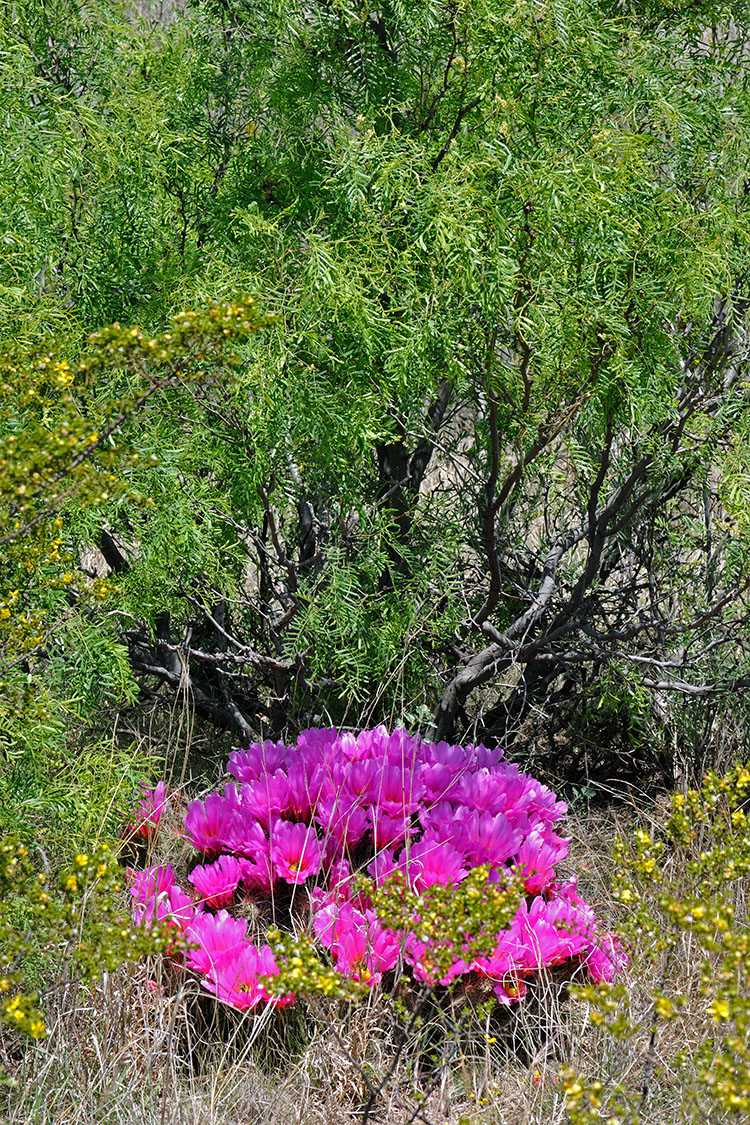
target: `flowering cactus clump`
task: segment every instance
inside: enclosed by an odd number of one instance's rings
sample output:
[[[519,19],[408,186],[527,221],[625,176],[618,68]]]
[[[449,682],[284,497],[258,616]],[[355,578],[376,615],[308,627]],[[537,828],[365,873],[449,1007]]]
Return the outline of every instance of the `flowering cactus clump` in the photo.
[[[248,938],[245,918],[233,916],[249,901],[269,907],[273,922],[313,939],[337,976],[370,988],[391,972],[436,985],[485,979],[502,1005],[521,999],[528,981],[549,965],[585,966],[591,980],[610,980],[622,956],[577,892],[575,881],[559,882],[554,869],[566,856],[569,841],[555,831],[567,808],[549,789],[505,760],[501,750],[427,742],[400,729],[389,733],[383,726],[353,734],[325,728],[302,731],[294,745],[267,741],[230,754],[227,770],[234,780],[188,807],[183,829],[198,861],[188,876],[190,895],[177,885],[171,868],[149,868],[133,882],[134,913],[142,921],[171,919],[187,942],[186,967],[200,974],[207,992],[243,1011],[262,1003],[291,1004],[302,977],[279,966],[279,944],[258,946]]]

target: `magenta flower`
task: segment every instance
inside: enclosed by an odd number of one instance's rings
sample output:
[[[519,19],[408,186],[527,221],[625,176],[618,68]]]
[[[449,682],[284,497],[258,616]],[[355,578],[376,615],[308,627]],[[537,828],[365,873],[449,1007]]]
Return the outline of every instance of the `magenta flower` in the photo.
[[[332,749],[338,737],[337,728],[310,728],[299,733],[296,745],[296,759],[305,763],[306,767],[311,769],[316,765],[320,765],[326,760],[330,760]]]
[[[426,799],[431,802],[440,802],[447,799],[451,799],[457,792],[461,775],[451,766],[438,763],[430,763],[421,766],[419,776],[424,788]]]
[[[552,883],[554,876],[554,865],[564,859],[567,855],[569,841],[561,838],[545,828],[536,828],[526,838],[518,849],[515,859],[515,865],[523,880],[526,891],[530,894],[537,894]]]
[[[421,824],[425,831],[425,835],[440,841],[451,842],[460,850],[465,850],[468,845],[467,826],[472,817],[476,818],[476,813],[469,810],[462,806],[454,807],[449,801],[442,801],[431,807],[420,811],[419,818]]]
[[[275,825],[271,841],[271,857],[276,873],[287,882],[294,885],[304,882],[309,876],[317,874],[322,865],[322,849],[313,829],[309,826],[302,824],[293,824],[289,822],[280,822]]]
[[[260,822],[247,807],[241,806],[232,811],[232,815],[228,820],[220,835],[223,848],[240,856],[253,859],[259,854],[268,851],[268,843],[266,834]]]
[[[190,897],[179,886],[175,885],[170,890],[168,896],[168,912],[167,916],[169,923],[184,932],[200,911],[193,903]]]
[[[468,857],[473,867],[487,864],[498,867],[515,854],[521,845],[523,834],[519,828],[512,826],[503,812],[493,816],[488,813],[476,813],[466,821],[466,833],[468,848]]]
[[[422,757],[424,762],[431,765],[439,765],[450,769],[455,777],[473,771],[475,767],[475,755],[470,747],[465,748],[457,745],[451,745],[443,741],[435,744],[424,743]]]
[[[465,877],[467,870],[464,866],[464,856],[452,844],[431,839],[424,839],[411,846],[406,858],[411,882],[414,890],[419,893],[430,885],[456,883]]]
[[[369,732],[361,732],[359,736],[346,732],[340,735],[336,741],[335,748],[337,757],[347,762],[357,761],[370,756],[371,741]]]
[[[292,801],[289,780],[284,770],[279,770],[272,774],[266,774],[257,780],[243,785],[241,792],[242,807],[266,826],[270,820],[281,816],[290,810]]]
[[[341,781],[340,792],[351,802],[359,804],[371,804],[376,798],[380,768],[377,762],[367,760],[351,762],[347,767],[336,772],[336,778]]]
[[[196,916],[186,929],[185,936],[189,943],[193,943],[197,948],[189,949],[186,954],[186,965],[197,972],[208,973],[224,954],[238,952],[245,943],[247,923],[244,919],[234,919],[223,909],[216,914],[201,914]]]
[[[346,975],[371,984],[380,979],[383,973],[395,967],[400,953],[400,940],[395,934],[382,926],[373,911],[361,911],[348,902],[330,904],[318,910],[313,919],[314,932],[322,945],[330,951],[337,969]]]
[[[545,786],[535,782],[529,796],[528,810],[530,815],[546,824],[550,825],[557,822],[567,814],[568,805],[563,801],[559,801],[551,790]]]
[[[533,778],[521,772],[517,766],[504,763],[494,770],[492,775],[500,789],[505,795],[505,805],[493,811],[504,811],[511,822],[520,816],[529,816],[534,824],[541,821],[551,825],[565,815],[567,808],[564,802],[557,801],[553,793]]]
[[[321,765],[310,766],[303,761],[296,761],[288,768],[288,813],[296,820],[308,820],[318,801],[324,781],[324,771]]]
[[[514,926],[518,927],[525,947],[524,968],[537,969],[543,966],[558,963],[586,952],[590,945],[590,926],[593,916],[588,917],[577,908],[563,899],[545,900],[540,896],[535,898],[530,908],[523,902],[514,919]]]
[[[395,872],[405,875],[407,870],[403,853],[398,863],[392,850],[384,850],[379,852],[367,867],[367,871],[373,878],[379,887]]]
[[[190,803],[184,823],[185,834],[197,850],[208,855],[216,855],[224,849],[226,834],[230,831],[236,806],[231,800],[216,793],[210,793],[204,802],[197,800]]]
[[[621,947],[618,946],[611,935],[599,935],[594,944],[590,945],[585,955],[585,963],[590,977],[596,983],[611,983],[627,963],[628,959]]]
[[[288,751],[283,742],[273,742],[268,740],[262,743],[251,744],[246,750],[231,753],[228,760],[227,771],[241,783],[252,782],[275,772],[286,764]]]
[[[349,901],[334,901],[317,909],[313,919],[313,929],[317,938],[326,948],[336,954],[337,946],[339,935],[356,924],[356,918],[362,917],[362,925],[366,925],[364,918]]]
[[[268,978],[278,975],[278,967],[272,951],[267,945],[260,949],[247,943],[238,948],[225,953],[212,965],[203,986],[216,995],[218,999],[231,1006],[243,1011],[251,1009],[261,1002],[274,999],[277,1005],[291,1002],[294,997],[272,998],[260,982],[260,978]]]
[[[383,973],[395,968],[398,962],[400,953],[400,941],[393,932],[381,926],[372,912],[368,912],[364,915],[365,927],[357,925],[340,934],[336,959],[336,968],[345,975],[369,984],[379,982]]]
[[[500,1006],[508,1006],[521,1000],[526,995],[527,987],[526,983],[521,977],[511,975],[495,985],[493,991]]]
[[[214,864],[195,867],[188,877],[189,880],[202,897],[206,905],[215,908],[226,906],[233,898],[242,876],[240,862],[232,856],[223,855]]]
[[[438,977],[434,957],[435,942],[431,941],[424,941],[412,931],[405,934],[404,945],[404,961],[411,969],[416,980],[434,985],[438,984],[446,986],[458,977],[469,971],[470,967],[461,957],[456,957],[443,976]],[[415,919],[415,924],[420,920]]]
[[[196,916],[196,910],[188,895],[176,884],[171,884],[168,889],[152,893],[144,900],[136,901],[133,908],[133,917],[136,924],[148,928],[155,922],[164,923],[183,932]]]
[[[375,730],[382,731],[387,740],[385,756],[387,764],[401,768],[402,772],[410,775],[415,772],[417,755],[419,748],[419,738],[412,736],[403,728],[398,728],[388,735],[384,727],[380,727]],[[380,754],[376,758],[380,761]]]
[[[314,818],[323,830],[325,835],[333,838],[339,846],[339,850],[344,847],[353,847],[363,838],[369,827],[367,814],[359,805],[356,799],[344,794],[329,794],[320,798]]]
[[[381,772],[377,789],[377,803],[379,810],[394,818],[412,813],[417,810],[424,792],[424,785],[417,775],[404,770],[398,766],[388,765]]]
[[[476,764],[476,768],[481,769],[487,768],[493,769],[500,765],[504,760],[504,751],[500,748],[489,749],[479,743],[474,749],[474,753]]]
[[[414,834],[414,830],[411,826],[411,818],[409,814],[403,812],[399,815],[393,816],[377,806],[369,810],[367,815],[372,825],[373,842],[376,849],[381,849],[385,847],[396,847]]]
[[[161,819],[166,803],[166,783],[162,780],[152,789],[145,786],[141,787],[141,801],[132,809],[130,822],[125,825],[125,832],[130,835],[140,836],[146,840],[153,835]]]
[[[175,883],[175,874],[170,864],[163,866],[151,866],[136,874],[129,892],[138,903],[145,904],[151,899],[167,895]]]
[[[271,863],[270,848],[270,843],[266,841],[265,850],[256,852],[253,859],[240,858],[239,863],[242,883],[251,893],[262,894],[269,894],[277,880]]]
[[[496,981],[501,981],[524,965],[528,958],[528,951],[525,941],[525,936],[515,919],[510,928],[499,933],[496,937],[496,944],[491,954],[478,957],[471,966],[483,975]]]
[[[343,899],[347,900],[351,897],[350,893],[354,879],[349,862],[343,858],[339,858],[332,862],[329,868],[328,875],[328,880],[329,886],[333,891]]]

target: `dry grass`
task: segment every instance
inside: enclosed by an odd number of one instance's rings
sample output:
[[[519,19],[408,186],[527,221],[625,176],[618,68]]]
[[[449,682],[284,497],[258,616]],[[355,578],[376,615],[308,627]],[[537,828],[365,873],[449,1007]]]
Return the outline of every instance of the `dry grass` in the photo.
[[[376,996],[356,1008],[331,1002],[244,1018],[215,1008],[209,1000],[199,997],[193,981],[180,983],[140,966],[118,972],[91,992],[72,988],[55,996],[49,1039],[15,1054],[7,1041],[4,1065],[16,1085],[7,1093],[3,1119],[9,1125],[242,1125],[249,1123],[331,1125],[360,1122],[372,1088],[384,1083],[370,1113],[370,1122],[441,1121],[454,1125],[463,1119],[517,1122],[562,1122],[562,1094],[534,1084],[534,1074],[555,1067],[557,1050],[539,1034],[542,1022],[566,1019],[557,999],[550,1008],[543,998],[524,1009],[515,1020],[497,1022],[476,1011],[428,1012],[403,1045],[389,1002]]]

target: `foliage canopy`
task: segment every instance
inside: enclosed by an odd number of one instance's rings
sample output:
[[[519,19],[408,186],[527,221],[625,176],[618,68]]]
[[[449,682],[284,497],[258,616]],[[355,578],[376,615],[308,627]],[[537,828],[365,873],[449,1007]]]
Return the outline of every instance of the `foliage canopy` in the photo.
[[[678,699],[716,699],[744,684],[748,488],[747,355],[748,203],[747,5],[551,0],[419,0],[367,8],[346,1],[196,0],[156,18],[104,0],[20,0],[2,13],[0,202],[3,242],[0,325],[5,336],[2,486],[6,516],[52,456],[45,434],[111,432],[85,460],[89,483],[47,507],[60,526],[16,544],[2,603],[6,614],[5,696],[16,704],[32,687],[45,715],[89,711],[105,696],[129,703],[166,689],[187,691],[202,716],[244,738],[327,718],[336,722],[426,718],[441,738],[461,728],[508,739],[540,708],[629,711],[630,730],[675,716]],[[279,322],[243,343],[230,379],[218,358],[204,380],[172,378],[185,356],[165,360],[169,377],[145,410],[120,410],[145,385],[142,353],[80,374],[88,334],[110,323],[143,325],[144,338],[158,339],[177,310],[232,299],[239,291],[258,293]],[[8,710],[2,718],[10,744],[25,737]],[[55,628],[12,632],[41,613]],[[22,456],[7,454],[25,432]]]

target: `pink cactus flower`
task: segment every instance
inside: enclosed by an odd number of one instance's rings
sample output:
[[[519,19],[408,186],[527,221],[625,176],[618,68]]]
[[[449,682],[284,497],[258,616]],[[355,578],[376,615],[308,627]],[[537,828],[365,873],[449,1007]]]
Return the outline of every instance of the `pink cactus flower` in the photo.
[[[611,983],[627,965],[630,959],[624,949],[611,934],[596,934],[594,940],[587,950],[585,957],[585,962],[590,978],[596,983]]]
[[[478,744],[474,749],[476,768],[481,769],[487,768],[494,769],[504,761],[504,751],[500,748],[487,749],[483,744]]]
[[[167,916],[169,923],[184,933],[188,926],[194,919],[199,910],[193,903],[190,897],[179,886],[175,885],[171,889],[168,895],[168,912]]]
[[[134,876],[130,892],[137,903],[145,904],[151,899],[167,894],[175,884],[175,876],[171,865],[148,867]]]
[[[424,787],[426,799],[431,802],[439,802],[452,798],[457,792],[461,776],[455,769],[450,766],[439,763],[429,763],[421,766],[419,776]]]
[[[521,828],[511,825],[504,813],[498,813],[494,817],[488,813],[475,813],[473,817],[466,818],[466,830],[468,857],[472,865],[479,866],[486,864],[497,866],[504,864],[521,846],[523,835]]]
[[[493,991],[500,1006],[509,1006],[520,1001],[526,995],[527,987],[526,982],[520,976],[509,976],[494,986]]]
[[[406,964],[410,966],[416,980],[433,985],[439,984],[445,986],[468,971],[470,966],[460,957],[455,957],[444,976],[438,976],[434,960],[434,942],[424,942],[413,932],[409,932],[405,935],[404,944],[404,957]]]
[[[419,817],[420,822],[425,831],[424,836],[451,843],[459,850],[465,851],[468,847],[467,826],[472,818],[476,819],[476,813],[463,807],[455,807],[448,801],[441,801],[431,807],[420,810]]]
[[[356,918],[360,917],[360,912],[348,901],[334,901],[328,903],[317,910],[313,919],[313,929],[316,936],[327,949],[335,953],[337,948],[338,937],[348,929],[353,927]],[[366,924],[362,914],[362,926]]]
[[[336,959],[336,967],[343,974],[368,984],[373,984],[381,980],[383,973],[393,969],[398,962],[400,950],[400,940],[390,931],[380,925],[369,911],[365,917],[365,927],[355,926],[340,934]]]
[[[549,829],[544,827],[534,829],[526,838],[518,849],[515,858],[515,865],[524,882],[525,888],[528,894],[536,894],[548,887],[554,880],[554,866],[567,856],[569,840],[558,837]]]
[[[263,851],[257,851],[253,859],[241,858],[239,861],[242,884],[253,894],[265,895],[270,893],[276,881],[276,876],[271,862],[270,849],[270,844],[267,840]]]
[[[376,806],[368,810],[367,816],[372,826],[372,835],[376,849],[387,847],[395,847],[402,843],[415,832],[410,823],[411,815],[402,811],[397,815],[392,815],[380,807]]]
[[[241,947],[221,955],[216,963],[212,965],[204,982],[204,987],[224,1003],[243,1011],[250,1010],[262,1001],[273,1000],[278,1007],[293,1002],[293,996],[289,995],[281,998],[272,998],[260,982],[260,978],[268,978],[278,975],[278,966],[272,951],[267,945],[260,949],[247,943]]]
[[[444,741],[436,743],[424,743],[422,750],[422,759],[424,763],[439,765],[450,769],[454,776],[459,776],[468,772],[473,772],[476,766],[475,755],[470,746],[465,748],[458,745],[451,745]]]
[[[317,874],[322,864],[322,849],[313,829],[305,824],[293,824],[289,822],[279,822],[274,829],[271,844],[271,857],[275,870],[279,876],[287,882],[294,885],[304,882],[309,876]]]
[[[197,800],[190,803],[184,823],[185,834],[196,849],[207,855],[218,855],[225,847],[226,836],[231,830],[236,804],[230,799],[217,793],[210,793],[204,802]]]
[[[223,855],[214,864],[195,867],[188,877],[189,880],[202,897],[206,905],[217,909],[226,906],[233,898],[242,877],[240,863],[235,857]]]
[[[379,810],[394,818],[403,817],[416,811],[424,794],[424,784],[415,773],[395,765],[388,765],[381,772],[378,783],[377,796],[377,803]]]
[[[519,926],[513,923],[509,929],[501,931],[496,937],[496,944],[491,954],[477,957],[471,966],[482,975],[497,981],[501,981],[524,964],[527,958],[528,953],[523,934]]]
[[[381,886],[395,872],[405,875],[407,871],[403,854],[398,863],[392,850],[381,850],[367,866],[367,871],[375,881],[376,885]]]
[[[283,742],[273,742],[268,740],[262,743],[253,743],[245,750],[232,752],[229,756],[227,771],[241,783],[257,781],[262,777],[273,774],[286,764],[288,756],[288,752]]]
[[[429,839],[423,839],[412,846],[406,858],[407,865],[413,889],[419,894],[428,886],[436,884],[445,885],[461,881],[467,873],[462,852],[458,851],[452,844]]]
[[[301,760],[296,760],[289,766],[287,775],[289,788],[288,805],[288,813],[293,819],[301,821],[308,821],[318,802],[323,785],[325,775],[322,765],[311,766]]]
[[[259,853],[268,852],[268,840],[264,828],[259,821],[248,808],[240,804],[231,814],[220,834],[223,850],[234,853],[239,856],[254,859]]]
[[[345,799],[359,805],[372,803],[376,798],[380,768],[379,763],[369,760],[351,762],[347,766],[335,772],[336,781],[341,783],[337,786]]]
[[[348,732],[340,734],[335,745],[336,757],[348,763],[361,760],[370,756],[371,741],[369,732],[362,732],[357,736]]]
[[[435,951],[422,943],[418,917],[410,934],[396,935],[378,923],[365,890],[356,890],[352,873],[355,858],[378,884],[402,880],[420,894],[431,886],[459,882],[471,867],[488,865],[490,880],[504,884],[512,873],[519,872],[529,901],[522,901],[509,928],[494,936],[491,956],[476,957],[470,940],[456,951],[442,983],[476,971],[492,981],[499,1004],[515,1003],[523,994],[526,980],[544,966],[568,961],[572,969],[585,964],[592,979],[611,979],[625,956],[610,936],[599,931],[594,913],[579,897],[574,881],[559,885],[554,870],[567,853],[567,842],[552,830],[566,809],[549,789],[505,760],[501,750],[425,742],[400,728],[391,732],[383,727],[340,735],[336,728],[304,730],[292,747],[279,742],[260,742],[230,756],[229,770],[238,782],[189,805],[184,834],[204,856],[219,859],[196,866],[189,879],[207,907],[220,913],[202,913],[175,882],[171,869],[150,868],[133,883],[134,912],[147,926],[157,919],[186,932],[197,948],[187,953],[187,965],[208,976],[205,986],[221,1000],[245,1011],[267,998],[258,982],[274,958],[246,942],[246,925],[223,910],[241,882],[249,895],[268,899],[277,879],[296,887],[323,872],[324,878],[292,908],[310,909],[314,932],[340,973],[373,983],[402,957],[416,979],[435,982]],[[144,792],[131,831],[147,838],[159,822],[165,791]]]
[[[169,889],[150,894],[145,900],[137,901],[133,908],[133,917],[136,924],[148,928],[155,922],[163,923],[183,933],[196,916],[196,909],[188,895],[175,883]]]
[[[387,741],[385,758],[389,765],[399,767],[408,777],[416,772],[416,764],[419,748],[419,738],[412,736],[403,728],[397,728],[388,736],[384,728],[375,728],[384,731]]]
[[[585,952],[590,946],[590,919],[569,903],[561,899],[546,900],[537,896],[530,907],[523,902],[515,917],[514,925],[520,932],[525,947],[524,968],[538,969],[545,965],[555,964]]]
[[[257,780],[243,785],[241,793],[242,805],[249,813],[264,825],[268,825],[271,820],[277,819],[290,811],[293,800],[287,775],[282,769],[272,774],[265,774]]]
[[[205,914],[197,915],[185,930],[186,940],[197,947],[188,949],[186,956],[186,965],[193,970],[207,974],[225,954],[238,952],[245,943],[247,927],[246,919],[233,919],[226,910],[221,910],[216,914]]]
[[[311,768],[316,765],[320,765],[326,760],[330,760],[330,755],[338,737],[338,732],[336,728],[310,728],[301,732],[297,738],[296,747],[297,760],[304,762],[307,768]]]
[[[352,848],[364,837],[369,827],[368,814],[360,807],[356,798],[342,793],[325,795],[319,800],[314,820],[321,826],[325,835],[332,837],[341,848],[347,847]]]
[[[464,804],[470,809],[474,809],[480,812],[486,812],[493,816],[505,811],[508,803],[508,794],[502,778],[495,772],[488,769],[482,769],[468,774],[461,778],[461,782],[452,799],[456,800]]]
[[[381,979],[383,973],[395,967],[399,958],[400,940],[395,934],[382,926],[373,911],[361,911],[348,902],[340,902],[325,906],[316,912],[313,922],[314,932],[325,948],[330,950],[337,969],[344,974],[367,983],[373,983]]]
[[[126,834],[148,839],[153,836],[161,819],[166,803],[166,785],[165,781],[161,781],[153,788],[141,786],[141,801],[132,809],[130,822],[125,826]]]

